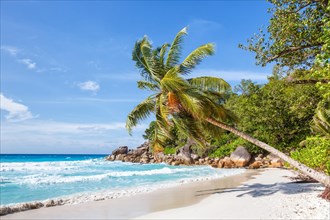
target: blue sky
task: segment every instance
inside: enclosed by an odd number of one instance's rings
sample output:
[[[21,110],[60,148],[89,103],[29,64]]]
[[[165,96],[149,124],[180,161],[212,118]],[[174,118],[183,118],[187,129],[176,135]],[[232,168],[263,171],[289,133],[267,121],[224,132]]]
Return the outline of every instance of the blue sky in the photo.
[[[143,121],[134,131],[130,137],[124,127],[127,114],[149,94],[136,88],[136,82],[140,76],[131,59],[131,51],[135,42],[146,34],[156,46],[172,41],[176,33],[184,27],[189,25],[188,34],[185,40],[183,56],[202,44],[212,42],[216,43],[216,55],[207,58],[190,76],[206,75],[222,77],[232,85],[236,84],[242,79],[251,79],[257,82],[264,82],[271,73],[271,66],[264,68],[255,65],[254,54],[237,48],[239,43],[243,43],[263,26],[267,26],[269,17],[266,9],[271,5],[264,1],[94,1],[1,1],[1,153],[110,153],[113,148],[122,145],[135,147],[144,142],[142,135],[150,120]]]

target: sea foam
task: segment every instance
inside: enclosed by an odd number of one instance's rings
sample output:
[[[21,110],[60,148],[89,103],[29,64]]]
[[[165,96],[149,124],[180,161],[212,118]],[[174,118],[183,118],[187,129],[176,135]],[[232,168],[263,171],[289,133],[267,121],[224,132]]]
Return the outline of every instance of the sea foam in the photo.
[[[216,169],[209,166],[170,166],[166,164],[141,164],[125,163],[117,161],[112,162],[99,158],[76,160],[71,157],[69,162],[67,155],[63,160],[55,161],[43,161],[39,162],[31,160],[26,162],[22,161],[4,162],[0,164],[1,175],[0,186],[1,191],[0,204],[3,207],[21,206],[25,204],[30,204],[38,202],[42,204],[48,204],[51,199],[55,205],[68,204],[73,204],[88,201],[100,200],[120,197],[134,195],[138,193],[153,191],[160,188],[164,188],[184,183],[209,179],[219,178],[244,172],[244,169]]]

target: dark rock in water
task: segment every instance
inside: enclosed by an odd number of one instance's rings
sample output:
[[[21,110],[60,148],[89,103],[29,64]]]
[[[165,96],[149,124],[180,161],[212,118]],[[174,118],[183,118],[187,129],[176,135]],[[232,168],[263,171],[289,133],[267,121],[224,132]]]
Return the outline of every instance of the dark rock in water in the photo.
[[[45,205],[47,207],[51,207],[56,205],[54,201],[55,200],[49,200],[51,201],[47,201]]]
[[[120,147],[116,149],[113,151],[112,150],[112,155],[117,156],[115,155],[123,154],[127,154],[128,150],[128,147],[126,146],[120,146]]]
[[[11,208],[4,206],[6,207],[1,207],[0,210],[0,216],[4,215],[9,214],[12,212],[11,209]]]

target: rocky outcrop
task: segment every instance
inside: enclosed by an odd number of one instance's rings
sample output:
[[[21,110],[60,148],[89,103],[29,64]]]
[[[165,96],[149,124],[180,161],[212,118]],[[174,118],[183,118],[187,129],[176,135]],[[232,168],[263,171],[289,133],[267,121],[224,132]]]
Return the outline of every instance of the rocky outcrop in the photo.
[[[126,146],[120,146],[120,147],[116,149],[113,151],[112,150],[112,155],[117,156],[115,155],[123,154],[127,154],[128,150],[128,147]]]
[[[251,156],[249,152],[242,146],[238,146],[235,151],[230,154],[230,160],[234,163],[236,167],[242,167],[246,166],[249,162],[251,158]]]
[[[165,155],[162,151],[154,155],[149,151],[149,142],[144,143],[135,149],[130,149],[125,152],[125,147],[120,147],[113,151],[115,154],[107,156],[106,160],[112,161],[116,160],[126,162],[139,163],[143,164],[154,163],[166,163],[170,165],[176,166],[181,165],[207,165],[211,166],[215,168],[237,168],[244,167],[254,169],[269,167],[283,167],[284,163],[277,157],[273,155],[268,155],[267,157],[263,157],[261,154],[256,157],[252,158],[248,151],[244,147],[240,146],[228,157],[220,158],[208,158],[210,157],[201,158],[197,155],[192,153],[190,155],[191,159],[188,164],[186,159],[180,155],[180,151],[177,152],[177,154],[169,155]]]

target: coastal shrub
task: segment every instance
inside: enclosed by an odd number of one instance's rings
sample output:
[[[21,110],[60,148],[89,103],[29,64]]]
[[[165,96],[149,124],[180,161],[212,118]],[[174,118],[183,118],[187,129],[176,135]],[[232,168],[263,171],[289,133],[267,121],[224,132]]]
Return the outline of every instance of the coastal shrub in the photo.
[[[298,161],[312,168],[317,170],[322,171],[329,175],[330,173],[330,139],[322,137],[310,137],[306,139],[304,148],[291,152],[291,156]]]
[[[211,154],[210,153],[209,157],[214,158],[222,158],[226,156],[229,156],[231,152],[233,152],[239,145],[243,145],[244,141],[242,139],[238,138],[229,143],[225,144],[221,146]]]
[[[166,155],[175,154],[176,152],[176,148],[170,147],[165,147],[163,153]]]

